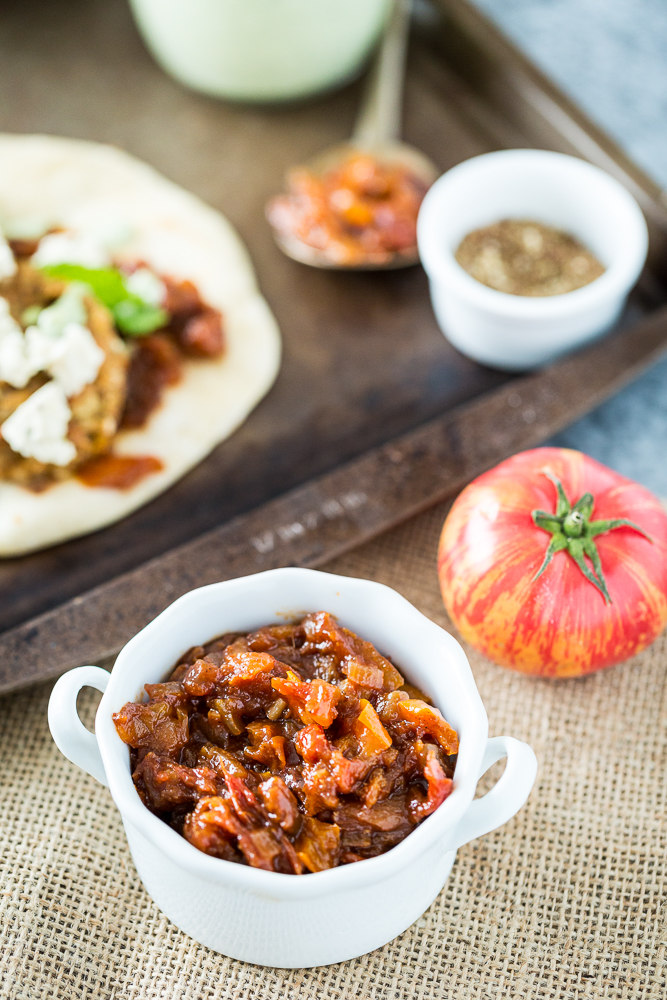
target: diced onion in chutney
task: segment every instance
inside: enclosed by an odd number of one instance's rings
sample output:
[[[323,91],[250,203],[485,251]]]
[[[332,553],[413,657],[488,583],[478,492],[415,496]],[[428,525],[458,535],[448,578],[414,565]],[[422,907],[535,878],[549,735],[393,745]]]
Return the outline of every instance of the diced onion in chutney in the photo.
[[[406,685],[398,669],[367,641],[342,626],[325,611],[312,613],[293,625],[270,625],[247,634],[229,633],[185,653],[164,682],[145,685],[146,699],[125,705],[113,718],[119,735],[130,748],[134,786],[146,807],[201,851],[222,860],[286,874],[308,874],[374,857],[391,849],[443,803],[452,790],[459,738],[443,717],[412,685]]]

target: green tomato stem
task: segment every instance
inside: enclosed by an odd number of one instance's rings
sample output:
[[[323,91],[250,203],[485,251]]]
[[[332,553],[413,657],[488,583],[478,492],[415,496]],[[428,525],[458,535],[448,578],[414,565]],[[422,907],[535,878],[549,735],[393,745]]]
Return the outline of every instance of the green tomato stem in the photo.
[[[556,514],[534,509],[531,516],[535,525],[553,536],[548,547],[542,564],[532,581],[537,580],[545,571],[558,551],[567,551],[586,579],[598,589],[607,604],[612,602],[603,574],[599,554],[593,538],[621,527],[627,527],[637,532],[652,543],[652,538],[640,527],[626,518],[590,521],[594,505],[594,497],[589,493],[584,493],[574,505],[570,504],[561,482],[550,470],[546,469],[544,473],[556,487]]]

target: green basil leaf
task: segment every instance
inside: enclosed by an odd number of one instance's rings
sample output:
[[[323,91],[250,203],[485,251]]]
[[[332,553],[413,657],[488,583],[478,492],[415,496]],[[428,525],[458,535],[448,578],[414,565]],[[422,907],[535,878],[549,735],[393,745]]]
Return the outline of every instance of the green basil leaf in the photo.
[[[113,268],[91,269],[81,265],[64,263],[62,264],[45,266],[42,270],[51,276],[66,281],[85,283],[99,300],[111,310],[117,328],[125,335],[137,337],[144,336],[165,326],[169,320],[169,314],[166,310],[147,303],[137,296],[129,292],[125,286],[123,276],[120,272]]]
[[[76,281],[89,285],[95,295],[102,303],[111,308],[128,296],[121,273],[112,268],[99,269],[90,269],[81,265],[65,263],[43,267],[43,271],[53,277],[68,281]]]
[[[125,334],[131,336],[144,336],[165,326],[169,320],[169,315],[167,311],[158,307],[147,304],[135,296],[130,296],[117,303],[111,310],[118,329]]]

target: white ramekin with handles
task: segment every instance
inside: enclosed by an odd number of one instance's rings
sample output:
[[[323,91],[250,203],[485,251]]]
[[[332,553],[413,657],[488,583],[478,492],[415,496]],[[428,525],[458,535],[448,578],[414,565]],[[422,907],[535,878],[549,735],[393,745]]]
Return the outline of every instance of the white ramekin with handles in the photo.
[[[440,177],[426,194],[417,222],[420,258],[429,277],[432,302],[438,324],[453,345],[478,362],[511,371],[520,371],[543,365],[605,333],[619,317],[628,294],[643,269],[648,247],[648,231],[641,209],[627,189],[602,169],[575,157],[549,151],[516,149],[489,153],[464,161]],[[532,297],[504,293],[484,285],[467,273],[455,260],[455,252],[467,233],[504,219],[531,220],[559,228],[577,237],[595,254],[606,269],[600,277],[580,289],[559,295]]]
[[[382,584],[303,569],[285,568],[207,586],[182,596],[139,633],[121,651],[111,674],[95,666],[70,670],[55,684],[49,705],[49,726],[61,753],[109,787],[122,818],[134,862],[144,886],[162,911],[180,928],[202,944],[233,958],[273,967],[310,967],[348,960],[385,944],[418,918],[443,888],[459,846],[504,824],[523,806],[535,780],[537,762],[530,746],[509,736],[489,739],[487,718],[464,651],[454,638],[415,609],[406,599]],[[460,748],[451,797],[400,844],[379,857],[319,873],[297,876],[267,872],[211,857],[199,851],[144,807],[132,783],[128,748],[118,737],[111,715],[128,701],[140,699],[144,684],[162,680],[185,650],[229,631],[246,631],[324,608],[389,656],[409,679],[428,694],[460,735]],[[86,685],[103,691],[93,735],[81,724],[76,711],[77,693]],[[506,770],[491,791],[474,801],[477,779],[496,761],[507,756]]]

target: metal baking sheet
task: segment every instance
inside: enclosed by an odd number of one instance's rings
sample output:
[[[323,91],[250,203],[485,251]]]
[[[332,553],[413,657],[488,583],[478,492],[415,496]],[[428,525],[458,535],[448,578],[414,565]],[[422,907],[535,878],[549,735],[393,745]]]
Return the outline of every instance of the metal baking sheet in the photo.
[[[235,223],[252,253],[261,286],[282,327],[285,359],[276,385],[243,427],[173,489],[121,523],[82,539],[0,565],[0,690],[16,687],[111,653],[176,595],[198,584],[274,565],[315,564],[437,501],[510,451],[539,442],[609,394],[660,354],[667,332],[660,308],[666,298],[660,275],[667,222],[655,187],[579,114],[463,0],[448,0],[432,8],[432,20],[412,45],[406,91],[405,135],[445,169],[472,155],[507,145],[543,145],[601,159],[639,193],[651,224],[652,259],[615,340],[549,370],[517,380],[464,359],[441,335],[432,316],[424,272],[419,268],[381,274],[342,274],[314,271],[284,258],[273,244],[263,216],[264,200],[279,188],[285,167],[346,136],[359,98],[359,86],[300,106],[261,108],[225,104],[187,91],[164,75],[145,52],[123,0],[9,0],[0,11],[0,86],[5,94],[1,128],[11,131],[43,131],[115,143],[143,158],[220,209]]]

